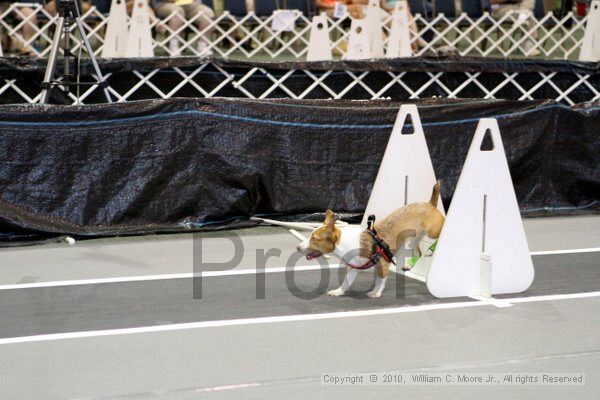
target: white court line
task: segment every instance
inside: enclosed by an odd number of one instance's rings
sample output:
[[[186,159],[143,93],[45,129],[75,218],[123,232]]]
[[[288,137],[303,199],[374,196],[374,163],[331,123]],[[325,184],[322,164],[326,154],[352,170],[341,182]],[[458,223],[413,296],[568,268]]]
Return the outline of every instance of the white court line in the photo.
[[[103,278],[41,282],[32,283],[0,285],[0,291],[7,290],[68,286],[87,285],[111,283],[121,283],[163,280],[186,279],[195,277],[193,273],[180,273],[176,274],[166,274],[118,277],[110,278]],[[230,276],[252,274],[259,272],[256,268],[235,270],[217,271],[206,271],[202,272],[202,277],[211,277]],[[596,252],[600,252],[600,247],[595,248],[588,248],[544,251],[530,252],[531,256],[548,255],[570,254]],[[293,269],[296,271],[308,271],[321,269],[319,265],[309,266],[298,266]],[[285,272],[287,267],[265,268],[264,273],[272,273]],[[422,278],[408,274],[403,271],[397,271],[405,276],[425,282]],[[328,264],[327,268],[334,269],[340,268],[340,264]]]
[[[288,271],[288,267],[275,267],[262,270],[258,269],[237,269],[221,271],[202,271],[201,274],[188,273],[166,274],[139,276],[134,276],[107,278],[56,281],[18,284],[14,284],[0,285],[0,291],[5,290],[11,290],[65,286],[71,286],[99,284],[150,281],[163,280],[186,279],[197,277],[207,278],[212,277],[231,276],[263,273],[280,273]],[[293,267],[293,272],[309,271],[322,269],[320,265],[308,265],[306,266],[297,266]],[[335,269],[340,268],[340,264],[326,264],[326,268],[331,269]]]
[[[595,247],[597,248],[584,248],[576,249],[558,250],[540,251],[536,251],[530,252],[530,255],[534,256],[545,255],[549,255],[570,254],[585,253],[596,252],[600,252],[600,247]]]
[[[490,306],[488,303],[479,301],[444,303],[424,305],[365,310],[315,314],[308,314],[224,320],[207,321],[120,329],[72,332],[18,337],[0,339],[0,345],[84,338],[134,334],[150,333],[196,329],[248,325],[321,320],[396,314],[449,309]],[[600,292],[582,293],[526,297],[502,299],[511,303],[523,303],[600,297]]]
[[[545,295],[526,297],[520,297],[508,299],[500,299],[514,303],[525,303],[532,302],[551,301],[567,299],[578,299],[583,298],[596,297],[600,296],[600,292],[582,292],[584,293],[561,294],[549,295]]]

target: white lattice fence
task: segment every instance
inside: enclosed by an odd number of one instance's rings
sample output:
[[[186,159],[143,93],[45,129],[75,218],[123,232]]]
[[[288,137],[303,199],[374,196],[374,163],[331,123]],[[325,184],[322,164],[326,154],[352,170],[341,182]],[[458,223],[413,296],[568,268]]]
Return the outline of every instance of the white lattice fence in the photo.
[[[335,70],[323,71],[304,69],[270,69],[255,65],[243,66],[208,62],[190,66],[180,66],[135,68],[128,72],[108,73],[109,90],[116,101],[121,102],[145,99],[181,97],[217,97],[276,98],[310,99],[319,98],[352,99],[380,99],[391,98],[397,100],[426,98],[434,96],[451,98],[506,99],[523,100],[552,99],[571,105],[587,101],[600,100],[600,75],[577,72],[560,71],[532,72],[469,72],[367,71]],[[35,82],[29,77],[21,79],[4,79],[0,85],[0,95],[4,102],[17,103],[34,103],[40,99],[39,82]],[[67,94],[66,103],[101,103],[104,99],[96,85],[83,89],[78,98],[74,93]]]
[[[530,57],[536,53],[536,57],[555,59],[573,59],[577,57],[581,46],[586,19],[575,19],[571,13],[560,19],[549,13],[540,19],[536,19],[532,14],[524,17],[522,13],[511,12],[498,19],[493,18],[487,13],[474,20],[464,13],[450,21],[441,14],[429,22],[419,15],[415,17],[420,26],[419,37],[425,42],[425,46],[420,49],[417,54],[421,55],[441,47],[447,47],[454,50],[461,56],[502,57]]]
[[[575,18],[571,13],[560,19],[550,13],[538,20],[535,16],[514,12],[495,20],[487,13],[475,19],[463,13],[450,20],[441,13],[430,21],[418,14],[414,18],[419,31],[411,37],[418,55],[432,54],[442,49],[464,56],[489,57],[538,57],[552,59],[576,59],[581,45],[586,19]],[[299,12],[296,13],[296,21],[289,31],[275,31],[272,26],[274,16],[261,18],[251,13],[239,19],[226,12],[213,20],[208,27],[200,30],[198,22],[202,16],[198,15],[188,20],[178,29],[170,29],[169,24],[174,14],[163,20],[152,20],[154,50],[156,55],[176,56],[181,55],[206,55],[211,52],[216,57],[243,59],[301,60],[306,57],[310,26],[308,18]],[[0,16],[0,30],[20,45],[30,46],[38,56],[46,57],[49,53],[52,34],[57,18],[49,13],[40,5],[13,3]],[[93,7],[83,15],[84,25],[96,54],[101,54],[107,22],[107,17]],[[329,20],[330,37],[334,54],[339,57],[345,55],[350,23],[348,19]],[[25,40],[21,30],[26,23],[34,27],[35,35]],[[200,50],[194,45],[200,37],[208,41],[208,48]],[[180,45],[176,54],[169,49],[170,39],[177,39]],[[391,23],[390,16],[382,25],[387,38]],[[27,6],[35,12],[26,18],[23,11]],[[78,38],[73,34],[73,39],[78,43]]]

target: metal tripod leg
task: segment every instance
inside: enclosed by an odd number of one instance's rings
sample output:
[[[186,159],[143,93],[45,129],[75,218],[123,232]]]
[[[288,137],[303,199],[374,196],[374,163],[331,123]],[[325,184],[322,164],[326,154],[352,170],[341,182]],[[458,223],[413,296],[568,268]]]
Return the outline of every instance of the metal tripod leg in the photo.
[[[47,103],[50,99],[51,89],[55,71],[59,47],[60,47],[60,39],[63,31],[64,23],[64,18],[59,16],[57,23],[56,29],[54,35],[53,41],[43,82],[44,87],[41,94],[40,103]]]
[[[99,84],[103,89],[106,99],[108,103],[112,103],[112,102],[108,88],[104,82],[104,78],[102,74],[98,65],[97,61],[86,34],[79,16],[75,18],[77,26],[83,41],[96,74],[98,79]]]

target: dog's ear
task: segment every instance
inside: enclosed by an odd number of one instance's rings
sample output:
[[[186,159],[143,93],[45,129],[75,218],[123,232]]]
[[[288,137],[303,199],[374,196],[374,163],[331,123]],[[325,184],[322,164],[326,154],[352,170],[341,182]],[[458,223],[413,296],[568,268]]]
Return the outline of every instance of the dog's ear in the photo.
[[[326,216],[324,224],[326,225],[328,230],[330,231],[334,231],[335,225],[335,217],[333,211],[332,212],[329,208],[326,212]]]

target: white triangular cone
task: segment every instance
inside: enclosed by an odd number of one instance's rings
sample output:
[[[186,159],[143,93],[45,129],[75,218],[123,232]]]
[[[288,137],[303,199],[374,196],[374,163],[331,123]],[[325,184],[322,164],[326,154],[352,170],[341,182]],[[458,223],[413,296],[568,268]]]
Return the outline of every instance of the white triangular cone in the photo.
[[[427,144],[416,105],[402,105],[400,109],[384,154],[363,218],[362,226],[366,228],[366,220],[370,214],[374,214],[378,219],[382,219],[395,210],[407,204],[418,202],[425,202],[429,201],[436,179]],[[403,134],[402,130],[408,114],[412,117],[412,134]],[[443,213],[443,207],[441,199],[438,203],[438,209]]]
[[[600,0],[593,0],[590,6],[583,41],[581,47],[579,59],[581,61],[590,61],[595,62],[600,61]]]
[[[482,119],[479,123],[456,188],[433,258],[427,278],[428,289],[435,297],[480,296],[489,284],[488,294],[514,293],[524,291],[531,285],[534,275],[534,270],[504,149],[496,119]],[[480,149],[487,130],[490,131],[494,146],[493,150],[485,151]],[[484,282],[481,277],[488,272],[489,264],[481,259],[491,257],[491,281]]]
[[[321,15],[313,17],[311,25],[311,30],[308,50],[307,61],[328,61],[333,59],[332,54],[331,43],[329,35],[328,19],[326,15]]]
[[[125,54],[126,57],[153,57],[154,55],[151,30],[148,11],[146,1],[142,0],[136,0],[133,11],[131,21]]]
[[[382,21],[382,11],[379,0],[370,0],[367,9],[366,17],[368,28],[369,40],[371,47],[371,58],[382,58],[384,55]]]
[[[386,55],[387,58],[409,57],[413,56],[410,40],[410,35],[408,17],[407,6],[405,1],[398,1],[394,10],[392,13],[392,22],[390,34],[388,40],[388,45]]]
[[[352,19],[351,27],[349,37],[348,50],[343,59],[352,60],[368,59],[372,58],[371,49],[368,31],[368,25],[366,19]]]
[[[112,0],[104,41],[103,50],[101,56],[104,58],[124,57],[126,49],[128,36],[128,27],[127,14],[125,0]]]

